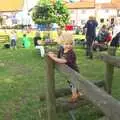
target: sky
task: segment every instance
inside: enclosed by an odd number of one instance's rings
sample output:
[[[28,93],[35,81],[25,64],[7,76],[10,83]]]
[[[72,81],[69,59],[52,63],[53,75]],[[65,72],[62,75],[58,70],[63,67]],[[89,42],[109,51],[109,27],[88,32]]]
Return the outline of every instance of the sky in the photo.
[[[36,5],[39,0],[24,0],[24,4],[23,11],[17,13],[16,18],[20,20],[18,21],[22,21],[23,24],[29,23],[27,22],[31,20],[30,19],[28,15],[28,10],[32,8]],[[21,24],[21,23],[20,22],[20,24]]]
[[[30,9],[36,5],[36,3],[40,0],[25,0],[25,4],[24,9]]]

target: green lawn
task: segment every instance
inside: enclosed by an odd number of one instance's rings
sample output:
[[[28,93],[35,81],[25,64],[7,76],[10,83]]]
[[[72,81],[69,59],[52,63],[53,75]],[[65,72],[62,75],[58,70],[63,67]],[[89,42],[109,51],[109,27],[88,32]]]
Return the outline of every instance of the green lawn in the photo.
[[[18,48],[17,50],[4,49],[0,49],[0,120],[47,120],[45,111],[46,111],[45,102],[41,102],[39,98],[40,94],[45,92],[45,61],[38,55],[34,49],[35,48],[26,49],[22,48]],[[102,80],[104,79],[104,75],[105,67],[104,63],[100,61],[95,59],[92,61],[85,58],[84,53],[85,55],[84,50],[77,48],[76,49],[77,56],[78,62],[78,66],[79,64],[81,74],[85,76],[90,80]],[[85,106],[74,112],[77,120],[95,120],[99,115],[100,117],[99,113],[96,113],[94,106]],[[120,82],[119,80],[120,76],[119,74],[120,70],[116,69],[115,70],[113,85],[113,96],[118,99],[120,99]],[[59,88],[67,86],[66,82],[64,77],[60,77],[62,76],[57,72],[56,77],[56,87]],[[70,117],[68,113],[58,113],[58,120],[70,120]]]

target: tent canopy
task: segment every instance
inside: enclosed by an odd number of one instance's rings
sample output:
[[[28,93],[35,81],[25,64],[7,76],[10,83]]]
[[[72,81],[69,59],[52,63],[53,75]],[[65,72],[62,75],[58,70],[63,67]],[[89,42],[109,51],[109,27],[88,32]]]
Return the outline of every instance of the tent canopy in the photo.
[[[24,0],[1,0],[0,3],[0,12],[7,12],[20,11],[22,10],[24,4]]]

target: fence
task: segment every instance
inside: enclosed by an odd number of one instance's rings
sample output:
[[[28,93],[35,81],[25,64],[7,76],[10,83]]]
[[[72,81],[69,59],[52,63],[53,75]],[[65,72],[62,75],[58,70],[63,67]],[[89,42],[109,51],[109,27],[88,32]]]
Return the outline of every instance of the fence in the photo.
[[[57,120],[56,109],[56,105],[55,88],[55,79],[54,75],[55,75],[54,69],[56,68],[58,70],[63,74],[68,77],[71,81],[75,83],[78,89],[78,90],[82,89],[84,90],[84,94],[87,99],[91,101],[94,105],[99,107],[99,109],[103,112],[106,117],[105,116],[104,120],[120,120],[120,102],[109,95],[111,93],[112,82],[114,70],[114,66],[116,67],[120,67],[120,58],[113,56],[110,55],[115,55],[116,51],[116,49],[115,48],[111,48],[108,50],[108,54],[109,55],[105,54],[100,55],[100,59],[106,62],[106,66],[105,81],[105,89],[109,94],[108,94],[103,90],[102,90],[96,86],[80,74],[76,72],[67,66],[63,64],[58,64],[53,61],[47,56],[46,56],[47,82],[47,104],[48,116],[48,120]]]

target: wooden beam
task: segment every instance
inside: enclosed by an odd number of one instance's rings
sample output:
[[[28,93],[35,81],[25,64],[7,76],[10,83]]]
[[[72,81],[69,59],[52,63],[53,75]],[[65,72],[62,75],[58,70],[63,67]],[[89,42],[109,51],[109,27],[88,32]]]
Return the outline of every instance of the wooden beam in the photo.
[[[56,89],[55,92],[55,96],[56,98],[70,95],[71,93],[71,92],[70,88],[63,88],[61,89]],[[44,93],[40,95],[40,99],[41,101],[45,100],[45,94]]]
[[[120,57],[117,57],[105,54],[101,53],[103,54],[100,54],[98,58],[101,60],[103,60],[103,61],[112,65],[114,65],[114,67],[116,67],[120,68]]]
[[[89,100],[94,104],[100,108],[100,109],[105,115],[106,116],[111,120],[120,120],[120,102],[112,97],[112,96],[109,95],[105,92],[97,87],[89,81],[84,77],[72,69],[67,66],[68,65],[59,64],[55,63],[57,64],[55,65],[58,70],[64,75],[68,77],[68,79],[75,83],[75,84],[78,89],[79,91],[79,89],[83,89],[84,90],[84,94],[87,98]]]
[[[57,120],[56,113],[56,105],[55,90],[55,79],[54,75],[55,77],[54,72],[54,63],[47,55],[46,57],[46,64],[47,76],[46,74],[47,78],[47,108],[48,116],[48,120]]]
[[[78,101],[77,101],[73,103],[68,100],[70,99],[62,98],[56,100],[56,104],[57,112],[68,112],[68,111],[76,109],[81,107],[85,105],[91,104],[91,102],[86,99],[85,96],[81,96]]]
[[[102,54],[104,53],[100,54],[98,58],[109,64],[114,65],[112,66],[120,68],[120,57],[115,57],[116,52],[116,48],[112,47],[108,49],[108,54],[104,54],[106,53]]]
[[[55,90],[55,94],[56,98],[67,96],[71,94],[71,89],[69,88],[60,88],[62,89],[57,89]],[[102,80],[97,80],[95,81],[91,81],[92,83],[99,87],[104,87],[104,81]],[[44,93],[40,95],[40,101],[44,101],[46,98]]]
[[[102,117],[102,118],[97,119],[99,120],[110,120],[110,119],[106,117]]]

